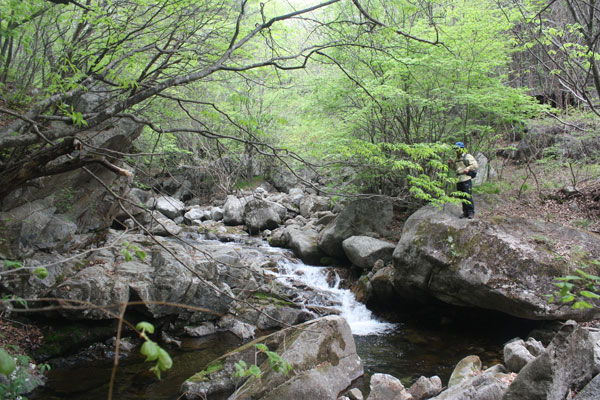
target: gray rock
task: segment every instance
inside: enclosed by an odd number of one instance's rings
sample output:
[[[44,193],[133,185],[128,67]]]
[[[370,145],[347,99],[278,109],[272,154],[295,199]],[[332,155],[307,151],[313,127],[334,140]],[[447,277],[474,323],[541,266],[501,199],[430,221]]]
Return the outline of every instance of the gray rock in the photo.
[[[260,199],[251,199],[245,204],[244,213],[245,226],[250,233],[257,233],[265,229],[275,229],[282,223],[286,215],[286,211],[284,207],[276,203]]]
[[[53,249],[60,250],[64,244],[72,239],[77,230],[77,225],[66,216],[61,214],[54,214],[39,236],[36,247],[40,249]]]
[[[225,203],[223,207],[223,220],[225,224],[230,225],[242,225],[244,222],[244,208],[247,201],[246,199],[240,199],[232,195],[228,195]]]
[[[412,400],[413,398],[408,392],[400,381],[400,380],[390,375],[377,373],[371,377],[370,386],[370,393],[367,400]]]
[[[518,373],[526,364],[534,360],[535,358],[529,351],[526,347],[525,343],[522,339],[518,338],[514,339],[506,344],[503,351],[505,364],[510,371]]]
[[[413,396],[415,400],[427,399],[435,396],[442,391],[442,381],[438,376],[434,376],[429,378],[422,376],[407,390]]]
[[[548,303],[546,295],[556,291],[555,278],[564,275],[564,262],[555,258],[555,253],[547,248],[555,241],[562,243],[577,243],[578,253],[589,259],[600,257],[600,241],[590,233],[555,224],[507,216],[501,216],[475,220],[459,219],[460,212],[457,206],[447,205],[441,210],[427,205],[411,215],[404,225],[402,236],[393,254],[393,260],[396,271],[393,291],[400,297],[427,302],[431,296],[450,304],[491,309],[522,318],[533,319],[554,319],[573,318],[584,321],[600,316],[600,307],[583,310],[575,310],[569,305],[558,302]],[[485,208],[484,198],[476,198],[475,203]]]
[[[224,215],[223,209],[219,207],[212,207],[210,210],[210,215],[212,220],[217,221],[219,221],[223,219]]]
[[[183,229],[183,228],[177,225],[174,221],[167,217],[163,215],[158,211],[152,211],[152,219],[147,227],[149,232],[155,235],[164,236],[175,236],[179,234]]]
[[[301,200],[304,196],[304,193],[302,189],[298,188],[291,188],[288,192],[294,205],[299,208]]]
[[[184,332],[188,335],[192,337],[201,337],[213,334],[217,332],[217,329],[214,323],[210,322],[206,322],[196,326],[184,326]]]
[[[501,365],[490,368],[482,373],[472,374],[467,376],[457,384],[450,386],[438,396],[432,398],[432,400],[501,400],[503,395],[506,391],[510,384],[511,377],[504,369]]]
[[[471,355],[464,358],[458,363],[453,371],[449,380],[448,386],[449,388],[456,385],[460,385],[464,381],[470,377],[481,371],[482,363],[478,356]]]
[[[580,391],[595,376],[600,372],[600,332],[592,332],[571,322],[566,324],[557,334],[545,351],[522,369],[502,399],[507,400],[527,399],[563,400],[570,390]]]
[[[255,363],[255,343],[263,343],[272,351],[276,351],[286,362],[290,363],[293,369],[287,376],[268,367],[264,356],[259,354],[258,363],[263,374],[260,380],[250,377],[228,398],[232,400],[258,398],[263,400],[288,399],[294,398],[303,399],[337,399],[338,395],[350,385],[352,381],[363,374],[362,364],[357,354],[350,329],[345,320],[337,316],[329,316],[305,323],[297,327],[292,327],[258,339],[214,361],[210,364],[216,366],[211,373],[201,372],[190,378],[182,385],[181,391],[187,399],[211,398],[214,393],[231,393],[240,382],[236,382],[233,377],[235,363],[239,360],[244,360],[249,366]]]
[[[600,375],[596,375],[575,397],[573,400],[596,400],[600,399]]]
[[[192,221],[202,221],[206,220],[211,219],[211,215],[210,211],[198,206],[194,206],[188,211],[184,215],[184,220],[188,225],[192,223]]]
[[[349,390],[347,394],[349,399],[352,400],[363,400],[364,398],[362,393],[359,388],[354,388],[350,390]]]
[[[185,207],[184,203],[173,197],[164,195],[156,198],[153,205],[154,209],[171,219],[173,219],[183,214],[184,209]]]
[[[326,211],[330,210],[330,204],[331,202],[329,198],[320,196],[308,195],[301,198],[299,206],[300,212],[303,217],[308,218],[317,212],[322,211]]]
[[[387,233],[386,226],[392,221],[393,215],[393,210],[392,203],[385,199],[375,198],[357,200],[349,204],[320,234],[318,243],[320,248],[328,255],[340,258],[344,258],[345,254],[342,246],[342,242],[351,236],[364,235],[370,232],[383,235]]]
[[[53,205],[53,198],[47,198],[22,205],[7,212],[0,213],[0,230],[4,239],[0,241],[0,254],[7,258],[18,259],[31,255],[37,249],[41,234],[53,218],[54,213],[57,209]]]
[[[287,244],[301,260],[308,264],[316,265],[320,265],[320,261],[324,254],[320,249],[318,245],[318,234],[315,230],[307,228],[301,228],[290,227],[286,228],[287,236]]]
[[[370,237],[366,236],[353,236],[346,239],[342,242],[342,246],[347,257],[354,265],[367,270],[371,269],[378,259],[382,259],[384,263],[388,263],[392,261],[392,255],[396,246],[388,242]]]
[[[525,341],[525,346],[532,356],[536,357],[543,353],[545,349],[542,343],[534,338],[530,337]]]

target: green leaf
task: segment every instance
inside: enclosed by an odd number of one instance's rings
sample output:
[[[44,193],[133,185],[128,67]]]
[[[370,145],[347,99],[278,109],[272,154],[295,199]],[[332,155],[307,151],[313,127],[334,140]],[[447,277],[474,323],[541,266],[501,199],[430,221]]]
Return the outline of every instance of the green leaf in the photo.
[[[164,371],[171,368],[173,364],[173,362],[170,356],[164,349],[159,347],[158,350],[158,362],[157,364],[162,371]]]
[[[13,372],[16,367],[16,365],[15,361],[12,356],[8,353],[2,348],[0,348],[0,373],[5,375],[7,377]]]
[[[572,307],[574,309],[586,309],[593,308],[593,306],[587,302],[583,301],[579,301],[575,303],[574,304]]]
[[[47,277],[48,276],[48,272],[46,268],[43,267],[39,267],[34,270],[34,274],[40,279],[43,279]]]
[[[255,344],[255,348],[260,351],[267,351],[269,350],[267,346],[265,344],[259,343],[257,344]]]
[[[139,322],[136,326],[136,329],[140,331],[150,333],[148,334],[153,334],[155,330],[154,325],[148,322],[142,321],[143,322]]]
[[[141,354],[145,355],[147,357],[145,361],[152,361],[156,360],[159,356],[159,350],[160,348],[157,343],[154,342],[150,340],[147,340],[142,346],[140,352],[141,350]]]
[[[260,379],[262,375],[259,367],[255,365],[251,365],[249,369],[248,370],[249,373],[254,376],[258,379]]]
[[[142,261],[143,262],[144,262],[146,257],[146,253],[145,252],[141,250],[136,250],[135,253],[136,257]]]
[[[22,268],[22,262],[19,261],[5,260],[4,261],[5,266],[9,268],[14,269]]]
[[[581,295],[587,298],[600,299],[600,295],[597,294],[589,291],[581,291],[580,294]]]

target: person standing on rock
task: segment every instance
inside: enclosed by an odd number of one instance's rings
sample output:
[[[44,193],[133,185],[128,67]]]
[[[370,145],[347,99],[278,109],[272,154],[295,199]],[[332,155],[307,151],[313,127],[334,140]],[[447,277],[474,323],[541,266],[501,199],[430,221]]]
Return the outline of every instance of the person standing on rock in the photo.
[[[456,159],[454,160],[449,159],[448,163],[451,168],[454,168],[458,177],[457,190],[466,194],[467,195],[463,198],[468,201],[463,201],[462,206],[463,212],[461,218],[466,218],[473,219],[475,214],[474,203],[472,195],[472,178],[475,177],[478,166],[477,160],[470,154],[466,150],[463,142],[457,142],[454,147],[456,151]]]

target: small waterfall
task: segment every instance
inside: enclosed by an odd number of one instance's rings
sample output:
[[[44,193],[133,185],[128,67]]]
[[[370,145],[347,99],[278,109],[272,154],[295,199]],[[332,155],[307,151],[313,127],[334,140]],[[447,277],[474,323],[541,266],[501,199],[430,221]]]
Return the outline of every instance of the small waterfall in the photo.
[[[337,273],[335,273],[335,282],[332,288],[329,283],[327,277],[332,269],[325,267],[310,266],[298,261],[291,261],[287,259],[282,259],[279,263],[280,280],[289,284],[296,283],[299,281],[323,294],[323,296],[315,296],[306,300],[306,305],[328,307],[333,307],[340,311],[340,315],[346,319],[354,335],[364,336],[382,334],[390,332],[394,330],[395,324],[384,322],[377,320],[371,312],[364,304],[358,302],[350,291],[346,289],[340,288],[341,279]]]

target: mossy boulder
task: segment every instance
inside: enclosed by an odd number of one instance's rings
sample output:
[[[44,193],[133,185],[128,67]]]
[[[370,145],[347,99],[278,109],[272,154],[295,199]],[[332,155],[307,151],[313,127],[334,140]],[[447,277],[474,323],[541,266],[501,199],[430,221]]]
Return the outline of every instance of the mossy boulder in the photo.
[[[314,399],[337,399],[339,394],[350,386],[351,382],[363,374],[363,366],[357,354],[351,331],[344,318],[337,316],[328,316],[285,329],[257,339],[227,354],[212,362],[202,371],[188,379],[182,386],[181,390],[186,399],[199,399],[208,398],[219,393],[223,396],[233,392],[228,399],[289,399],[293,398]],[[270,367],[264,353],[259,353],[255,346],[258,342],[264,344],[292,366],[292,370],[287,375],[281,370],[277,371]],[[253,376],[245,381],[240,378],[234,378],[235,366],[241,359],[249,366],[256,364],[261,370],[260,380]]]
[[[447,205],[444,210],[428,206],[421,208],[407,220],[400,240],[394,252],[393,296],[424,301],[432,297],[454,305],[475,307],[496,310],[518,317],[539,320],[565,319],[588,320],[600,317],[600,308],[574,310],[570,304],[550,303],[547,296],[557,290],[555,278],[574,273],[574,269],[600,258],[600,238],[594,234],[552,223],[505,215],[490,215],[472,220],[458,218],[460,212],[457,206]],[[590,267],[588,273],[598,274]],[[483,203],[476,199],[476,204]]]

